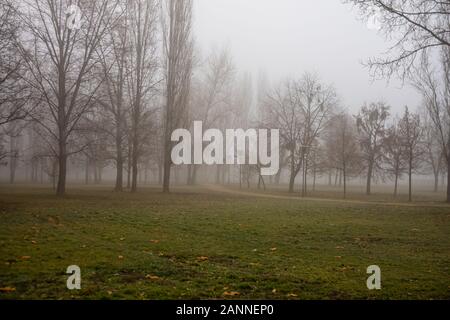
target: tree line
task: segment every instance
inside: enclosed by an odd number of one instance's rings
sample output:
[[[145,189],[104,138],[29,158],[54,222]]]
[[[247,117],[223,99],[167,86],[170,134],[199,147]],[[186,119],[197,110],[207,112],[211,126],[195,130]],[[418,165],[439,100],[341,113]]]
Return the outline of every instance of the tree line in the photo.
[[[26,0],[19,3],[8,0],[0,0],[0,76],[0,163],[8,165],[10,182],[15,182],[17,167],[26,167],[30,181],[52,181],[58,195],[65,195],[68,172],[84,173],[85,182],[101,183],[105,169],[115,169],[115,190],[137,192],[139,182],[145,182],[151,174],[167,193],[172,182],[194,185],[203,179],[214,177],[215,183],[237,183],[248,188],[253,181],[260,187],[267,185],[259,165],[220,166],[208,167],[197,165],[174,167],[171,161],[171,132],[178,128],[192,129],[193,120],[203,121],[203,128],[264,128],[280,130],[282,169],[277,176],[270,178],[271,183],[287,182],[289,191],[294,193],[297,183],[304,196],[320,177],[341,182],[345,198],[349,181],[357,177],[365,177],[367,194],[371,194],[373,181],[393,181],[393,195],[398,195],[398,183],[405,175],[408,179],[410,201],[412,197],[413,176],[421,174],[433,174],[437,192],[440,177],[447,173],[447,199],[450,203],[450,92],[449,3],[437,1],[345,1],[357,7],[363,19],[378,11],[382,30],[388,36],[397,36],[399,40],[390,57],[367,61],[374,75],[391,77],[395,74],[418,90],[423,98],[416,113],[407,107],[397,116],[385,102],[366,103],[355,115],[342,107],[336,90],[314,74],[306,73],[295,79],[284,80],[274,85],[262,73],[255,82],[251,74],[237,71],[228,49],[216,48],[204,55],[195,45],[193,30],[193,1],[159,0]],[[80,26],[74,26],[67,8],[75,4],[82,12]]]

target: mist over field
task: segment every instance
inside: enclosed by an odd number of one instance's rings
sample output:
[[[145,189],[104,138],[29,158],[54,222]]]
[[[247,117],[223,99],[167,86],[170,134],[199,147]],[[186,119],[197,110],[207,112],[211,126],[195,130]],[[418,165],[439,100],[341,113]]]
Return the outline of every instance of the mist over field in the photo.
[[[7,299],[279,299],[449,299],[450,219],[450,2],[427,0],[95,0],[0,0],[0,300]]]

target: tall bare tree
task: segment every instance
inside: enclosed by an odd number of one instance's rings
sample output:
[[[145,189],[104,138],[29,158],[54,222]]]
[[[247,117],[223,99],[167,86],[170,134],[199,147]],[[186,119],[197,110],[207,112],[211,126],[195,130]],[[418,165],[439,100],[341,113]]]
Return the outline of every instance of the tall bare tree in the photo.
[[[129,101],[127,94],[127,80],[129,63],[127,63],[128,55],[131,50],[130,46],[128,26],[131,22],[129,18],[128,5],[128,1],[124,0],[121,5],[122,10],[122,14],[115,25],[111,27],[110,31],[97,50],[101,64],[101,77],[104,77],[103,85],[96,100],[102,107],[105,112],[102,112],[110,125],[103,128],[114,141],[115,147],[115,155],[114,157],[116,168],[115,191],[123,191],[123,174],[125,158],[125,147],[127,126],[126,119],[129,110],[126,106]]]
[[[429,168],[433,174],[434,178],[434,192],[438,192],[439,186],[439,177],[442,173],[445,165],[444,160],[444,156],[442,143],[440,141],[438,133],[433,123],[428,115],[427,110],[422,117],[423,121],[422,122],[424,133],[424,146],[426,154],[425,155],[425,163],[427,163]]]
[[[58,160],[58,172],[57,195],[62,196],[66,191],[67,161],[69,156],[79,151],[70,148],[71,137],[83,115],[88,112],[92,104],[93,97],[100,84],[92,79],[92,71],[97,62],[95,52],[105,34],[113,22],[117,5],[117,1],[102,0],[98,1],[79,1],[78,5],[83,13],[83,19],[79,26],[75,25],[66,13],[70,5],[75,4],[68,0],[26,0],[21,4],[20,15],[20,20],[25,32],[21,42],[20,51],[29,75],[28,84],[38,95],[43,108],[35,119],[47,132],[54,141],[56,146],[51,146]]]
[[[412,202],[412,176],[415,170],[419,168],[423,153],[423,147],[422,143],[423,131],[421,124],[420,115],[413,113],[412,114],[406,106],[405,108],[404,114],[399,123],[399,130],[400,136],[405,147],[405,152],[408,170],[409,192],[409,201]]]
[[[399,125],[396,119],[393,124],[387,128],[385,136],[383,140],[382,149],[383,147],[383,162],[384,168],[389,176],[392,176],[394,180],[394,198],[396,198],[398,194],[398,186],[399,180],[402,176],[407,170],[406,156],[405,155],[406,151],[406,147],[400,133]]]
[[[18,19],[17,4],[9,0],[0,0],[0,86],[0,126],[9,122],[17,120],[24,119],[30,110],[28,103],[30,96],[30,91],[27,87],[23,79],[25,71],[19,51],[16,40],[20,35],[20,20]]]
[[[417,90],[421,93],[423,100],[436,131],[437,136],[442,148],[447,170],[447,202],[450,202],[450,112],[450,48],[446,47],[442,49],[440,63],[438,67],[432,65],[432,64],[426,56],[423,56],[420,65],[414,69],[414,75],[412,78],[412,83]]]
[[[127,62],[129,70],[128,76],[128,89],[131,100],[131,126],[130,130],[131,148],[131,192],[137,192],[139,160],[143,152],[142,148],[143,144],[143,133],[148,122],[150,115],[156,111],[149,109],[151,99],[156,92],[156,87],[159,81],[156,77],[158,68],[157,53],[157,36],[158,8],[157,1],[153,0],[130,0],[127,6],[127,10],[130,45],[130,50]]]
[[[176,0],[163,0],[162,5],[163,45],[166,88],[166,108],[164,114],[164,163],[163,192],[168,193],[170,190],[170,173],[172,164],[171,153],[172,146],[171,137],[172,131],[181,125],[183,120],[187,114],[190,93],[193,62],[192,16],[193,0],[180,1]]]
[[[343,197],[346,198],[347,194],[347,188],[348,178],[359,174],[361,169],[361,157],[357,137],[357,129],[353,118],[345,112],[332,116],[326,137],[330,151],[332,151],[327,153],[333,162],[336,169],[341,171],[342,175],[343,189]]]

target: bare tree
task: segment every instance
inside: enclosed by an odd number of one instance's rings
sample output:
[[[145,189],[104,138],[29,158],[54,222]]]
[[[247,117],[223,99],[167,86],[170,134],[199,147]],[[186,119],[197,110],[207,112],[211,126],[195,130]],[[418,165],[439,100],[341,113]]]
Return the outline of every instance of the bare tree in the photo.
[[[405,151],[406,159],[408,166],[409,192],[409,201],[412,202],[412,176],[415,170],[419,168],[422,155],[423,151],[422,144],[422,132],[423,132],[421,124],[420,117],[418,114],[410,113],[408,107],[405,107],[405,112],[399,123],[399,133],[402,141],[405,147]]]
[[[156,54],[157,26],[157,11],[158,8],[156,0],[137,0],[128,2],[127,11],[128,19],[131,21],[128,23],[130,44],[130,51],[127,63],[129,63],[128,84],[128,88],[131,99],[131,171],[131,192],[137,192],[138,176],[138,168],[139,160],[142,155],[143,133],[149,117],[149,112],[154,113],[155,109],[150,111],[148,107],[153,94],[155,94],[157,85],[159,81],[156,77],[157,73],[158,63]]]
[[[357,126],[359,134],[359,141],[367,172],[366,194],[371,195],[371,187],[372,179],[382,159],[382,142],[385,135],[385,129],[386,121],[389,115],[389,107],[381,101],[377,103],[372,103],[369,105],[364,105],[356,117]]]
[[[0,126],[9,122],[17,120],[24,119],[30,111],[28,104],[30,93],[23,79],[25,71],[16,41],[20,34],[20,23],[17,12],[16,4],[8,0],[0,0],[0,57]]]
[[[336,94],[334,88],[322,85],[317,76],[306,73],[298,80],[289,80],[285,82],[268,95],[265,112],[267,127],[280,128],[280,134],[284,148],[288,149],[289,155],[290,174],[289,187],[289,192],[294,192],[294,185],[296,177],[305,164],[305,160],[309,153],[314,142],[320,135],[333,108],[337,102]],[[304,186],[305,179],[304,175],[302,181]]]
[[[166,89],[166,107],[164,115],[164,165],[163,192],[168,193],[170,190],[170,173],[172,164],[171,153],[172,145],[171,138],[171,134],[174,129],[179,127],[188,110],[188,103],[190,94],[193,60],[192,21],[192,14],[193,0],[182,1],[174,0],[165,0],[163,3],[162,14],[163,36],[164,58]]]
[[[384,167],[389,176],[393,176],[394,180],[394,198],[396,198],[398,194],[398,184],[399,180],[402,176],[407,170],[406,155],[405,157],[406,148],[399,131],[398,121],[395,120],[391,126],[387,128],[385,136],[383,140],[382,149],[383,147],[383,161]]]
[[[358,7],[365,18],[376,18],[381,28],[381,30],[387,37],[396,41],[388,53],[388,57],[380,59],[373,59],[369,61],[369,65],[375,72],[379,72],[385,76],[389,76],[398,71],[403,78],[410,72],[418,57],[433,48],[450,47],[450,2],[439,0],[345,0],[344,2],[351,3]]]
[[[128,25],[130,22],[128,7],[128,1],[123,1],[122,8],[123,13],[117,22],[110,30],[105,38],[97,50],[101,64],[101,75],[104,79],[103,85],[98,95],[97,101],[105,112],[104,115],[108,120],[109,125],[103,128],[114,141],[115,147],[115,155],[114,157],[116,168],[115,191],[119,192],[123,190],[123,173],[125,158],[124,152],[126,139],[127,124],[125,119],[128,111],[126,105],[129,101],[126,94],[127,88],[126,88],[129,65],[127,61],[130,50],[130,45]]]
[[[28,85],[37,92],[43,107],[39,115],[35,118],[54,140],[56,146],[52,147],[58,161],[58,181],[56,194],[60,196],[64,195],[66,190],[67,160],[69,156],[80,151],[70,149],[70,138],[83,115],[88,112],[92,104],[93,97],[100,84],[93,80],[91,71],[96,64],[95,51],[113,21],[117,7],[117,1],[102,0],[98,1],[80,1],[79,5],[84,14],[83,22],[78,29],[70,25],[66,15],[67,9],[72,2],[68,0],[25,0],[20,11],[20,21],[26,32],[21,42],[20,51],[29,75]]]
[[[342,172],[344,200],[347,195],[347,186],[348,178],[356,175],[360,173],[361,166],[360,163],[361,157],[357,137],[357,129],[353,119],[348,114],[344,112],[333,117],[330,121],[330,126],[327,138],[330,147],[334,150],[331,154],[334,159],[335,167]]]
[[[434,125],[430,119],[427,113],[422,117],[423,121],[422,122],[424,133],[424,146],[426,154],[424,160],[428,165],[434,177],[434,192],[438,192],[439,186],[439,176],[441,175],[444,168],[444,155],[442,145],[440,141],[439,136],[436,129]]]
[[[447,172],[447,202],[450,202],[450,113],[450,47],[442,48],[440,64],[439,68],[435,68],[430,62],[426,56],[422,56],[421,65],[415,68],[412,78],[412,83],[416,89],[420,92],[422,96],[432,122],[435,128],[438,139],[442,147],[442,150],[446,164]]]

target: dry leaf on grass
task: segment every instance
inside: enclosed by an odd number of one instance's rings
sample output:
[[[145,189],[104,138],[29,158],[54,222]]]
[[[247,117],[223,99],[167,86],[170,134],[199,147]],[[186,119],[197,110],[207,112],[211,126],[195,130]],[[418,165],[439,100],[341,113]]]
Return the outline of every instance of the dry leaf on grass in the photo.
[[[240,293],[235,291],[231,291],[231,292],[226,291],[222,294],[225,296],[236,296],[240,295]]]
[[[201,256],[196,258],[198,259],[196,260],[201,261],[207,261],[209,258],[205,256]]]
[[[146,275],[146,278],[152,280],[160,280],[160,277],[153,275]]]

